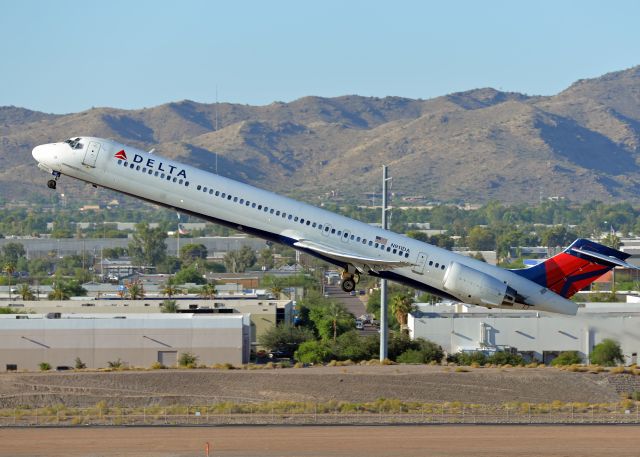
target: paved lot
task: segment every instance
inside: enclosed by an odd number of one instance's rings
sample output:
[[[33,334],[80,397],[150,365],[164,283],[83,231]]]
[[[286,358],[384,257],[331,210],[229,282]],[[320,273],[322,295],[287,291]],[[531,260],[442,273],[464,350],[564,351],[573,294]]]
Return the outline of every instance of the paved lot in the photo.
[[[137,456],[142,457],[180,457],[205,456],[205,443],[210,442],[210,456],[245,457],[392,457],[525,457],[599,457],[605,455],[620,457],[637,457],[640,453],[640,426],[460,426],[346,427],[274,427],[120,428],[6,429],[0,430],[0,456],[61,457]]]

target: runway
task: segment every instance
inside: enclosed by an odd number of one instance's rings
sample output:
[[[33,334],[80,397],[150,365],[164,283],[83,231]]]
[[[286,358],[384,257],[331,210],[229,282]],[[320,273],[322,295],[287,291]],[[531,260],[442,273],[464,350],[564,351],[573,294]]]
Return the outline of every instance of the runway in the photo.
[[[0,456],[61,457],[104,457],[119,456],[158,457],[185,457],[206,456],[206,444],[209,443],[209,456],[244,457],[426,457],[526,457],[599,457],[603,455],[614,455],[618,457],[637,457],[640,426],[471,426],[338,426],[319,426],[199,427],[159,427],[25,428],[0,430]]]

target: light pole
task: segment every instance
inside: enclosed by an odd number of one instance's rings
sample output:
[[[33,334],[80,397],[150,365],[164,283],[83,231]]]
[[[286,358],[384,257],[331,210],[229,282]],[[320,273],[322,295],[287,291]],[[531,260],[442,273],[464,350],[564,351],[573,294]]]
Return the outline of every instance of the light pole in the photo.
[[[381,305],[380,320],[380,352],[379,356],[381,362],[388,357],[388,317],[387,294],[387,279],[381,279],[380,294]],[[392,179],[387,177],[387,166],[383,165],[382,198],[382,229],[387,231],[387,182]]]

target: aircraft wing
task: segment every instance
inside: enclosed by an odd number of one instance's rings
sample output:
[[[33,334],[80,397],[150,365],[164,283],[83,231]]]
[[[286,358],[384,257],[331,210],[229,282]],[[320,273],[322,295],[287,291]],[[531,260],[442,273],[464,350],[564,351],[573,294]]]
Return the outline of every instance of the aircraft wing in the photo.
[[[293,244],[297,247],[313,251],[338,261],[350,264],[357,268],[360,272],[388,270],[410,266],[414,265],[410,262],[399,260],[387,260],[367,257],[319,243],[302,239]]]

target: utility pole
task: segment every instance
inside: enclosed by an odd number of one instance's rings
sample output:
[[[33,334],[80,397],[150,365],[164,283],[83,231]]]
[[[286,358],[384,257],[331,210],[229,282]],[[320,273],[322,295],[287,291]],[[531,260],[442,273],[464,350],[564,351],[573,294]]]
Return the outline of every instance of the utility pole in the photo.
[[[380,361],[382,361],[388,357],[388,321],[387,286],[387,279],[381,279],[380,286],[381,293],[380,298],[381,298],[380,327]],[[383,165],[382,198],[382,229],[387,231],[387,182],[391,180],[387,175],[387,166]]]

